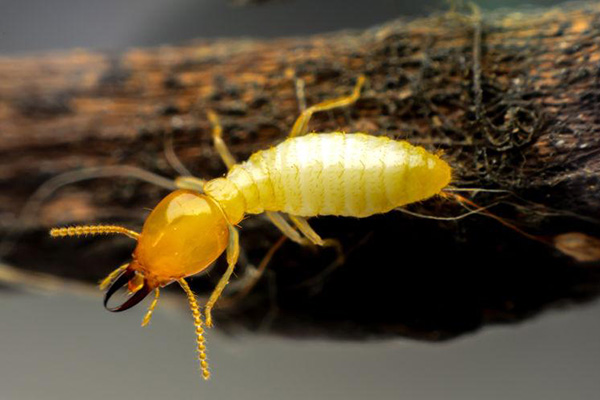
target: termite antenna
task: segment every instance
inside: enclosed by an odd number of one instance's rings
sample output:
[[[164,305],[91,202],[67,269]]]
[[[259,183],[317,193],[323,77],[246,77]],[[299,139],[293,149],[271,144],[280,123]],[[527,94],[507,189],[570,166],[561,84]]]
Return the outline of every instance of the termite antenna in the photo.
[[[147,312],[143,319],[141,326],[144,327],[148,325],[151,319],[154,309],[155,309],[158,302],[160,292],[158,286],[155,290],[155,296],[150,306],[149,307]]]
[[[203,322],[202,322],[200,309],[197,302],[194,294],[188,284],[184,279],[179,279],[178,282],[186,294],[193,315],[195,328],[196,329],[198,360],[199,358],[203,378],[207,381],[210,377],[210,373],[207,360],[206,349],[204,334]]]
[[[78,226],[58,228],[54,228],[50,230],[50,236],[55,237],[65,237],[110,234],[121,234],[136,240],[139,238],[140,234],[136,232],[120,226],[114,225],[86,225],[82,226]]]

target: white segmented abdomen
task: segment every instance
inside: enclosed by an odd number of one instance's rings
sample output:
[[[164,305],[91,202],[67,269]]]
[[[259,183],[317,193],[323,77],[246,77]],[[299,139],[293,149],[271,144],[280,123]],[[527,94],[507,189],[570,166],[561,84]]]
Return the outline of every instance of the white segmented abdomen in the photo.
[[[289,139],[275,147],[253,154],[248,161],[234,166],[226,178],[239,189],[246,201],[246,212],[255,214],[265,211],[280,211],[299,216],[333,215],[363,217],[388,211],[399,206],[426,198],[436,194],[450,182],[450,167],[437,156],[403,141],[363,134],[319,133]]]

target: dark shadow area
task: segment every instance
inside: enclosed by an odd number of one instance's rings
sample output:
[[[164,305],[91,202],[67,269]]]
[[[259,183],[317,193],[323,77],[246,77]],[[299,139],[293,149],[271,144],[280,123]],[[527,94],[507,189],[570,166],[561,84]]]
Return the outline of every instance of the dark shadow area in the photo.
[[[218,328],[235,331],[241,328],[294,337],[325,337],[341,339],[360,339],[402,336],[431,341],[444,340],[472,331],[489,324],[521,322],[546,309],[590,301],[600,293],[600,272],[595,265],[577,263],[542,244],[529,240],[485,217],[476,215],[460,221],[441,223],[393,213],[364,219],[320,218],[313,220],[314,227],[322,236],[340,238],[347,252],[347,262],[326,276],[321,276],[336,256],[333,251],[324,249],[304,249],[293,243],[286,243],[276,255],[263,278],[248,296],[216,311]],[[134,245],[134,241],[118,238],[66,239],[59,244],[40,233],[23,238],[22,243],[27,243],[8,260],[30,269],[94,283],[128,259]],[[278,232],[260,218],[254,217],[242,224],[241,239],[248,259],[256,265],[278,236]],[[192,286],[199,293],[208,295],[226,267],[222,259],[207,275],[192,279]],[[562,231],[577,228],[571,221],[557,221],[547,229]],[[246,263],[241,262],[237,270],[238,277],[244,277]],[[98,305],[102,300],[102,293],[98,292]]]

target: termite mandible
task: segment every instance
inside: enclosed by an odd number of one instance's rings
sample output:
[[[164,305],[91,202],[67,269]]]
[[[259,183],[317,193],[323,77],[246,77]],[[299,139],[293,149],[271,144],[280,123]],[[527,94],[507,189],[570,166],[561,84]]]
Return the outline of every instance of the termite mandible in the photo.
[[[155,296],[141,325],[147,325],[158,300],[159,289],[177,281],[188,297],[196,328],[198,356],[204,379],[210,378],[206,352],[203,323],[197,301],[185,278],[206,270],[225,251],[228,266],[205,306],[206,326],[212,326],[211,311],[231,277],[240,252],[237,224],[248,214],[266,214],[270,221],[288,238],[301,245],[340,246],[335,239],[322,239],[311,227],[305,218],[324,215],[363,217],[385,212],[438,195],[451,196],[460,201],[466,199],[445,190],[452,180],[452,167],[439,156],[407,142],[361,133],[306,133],[313,113],[351,105],[357,101],[366,78],[360,75],[351,95],[322,102],[305,109],[296,120],[287,139],[274,147],[253,153],[246,162],[237,163],[222,138],[222,127],[215,112],[209,111],[208,116],[213,127],[212,136],[215,148],[229,170],[226,176],[207,181],[191,177],[180,177],[175,180],[176,190],[165,197],[153,210],[146,220],[140,233],[115,225],[80,226],[51,229],[50,234],[54,237],[106,234],[122,234],[137,240],[132,260],[113,271],[101,282],[100,289],[107,289],[103,305],[111,311],[123,311],[137,304],[154,290]],[[131,296],[120,306],[109,308],[108,301],[115,292],[126,284]]]

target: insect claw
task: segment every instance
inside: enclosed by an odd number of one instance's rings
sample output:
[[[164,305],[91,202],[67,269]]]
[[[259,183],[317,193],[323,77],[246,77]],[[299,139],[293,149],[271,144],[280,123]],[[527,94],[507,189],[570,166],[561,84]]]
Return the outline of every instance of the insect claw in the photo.
[[[129,280],[135,276],[135,272],[132,270],[127,270],[122,273],[106,292],[104,300],[104,307],[111,312],[119,312],[124,311],[134,306],[140,302],[154,289],[150,287],[146,281],[144,285],[122,304],[116,307],[108,307],[108,302],[110,299],[119,289],[128,284]]]
[[[205,311],[205,323],[208,328],[212,328],[214,325],[212,319],[212,315],[211,310],[207,309]]]

